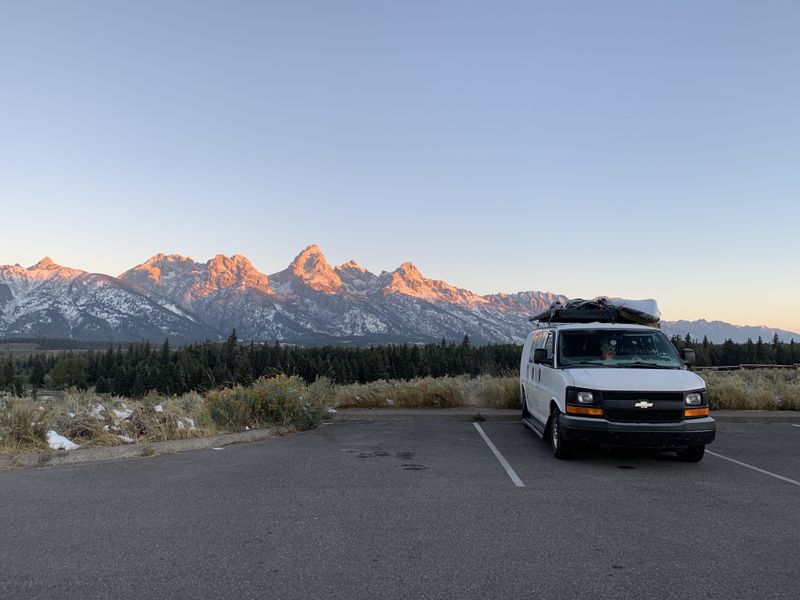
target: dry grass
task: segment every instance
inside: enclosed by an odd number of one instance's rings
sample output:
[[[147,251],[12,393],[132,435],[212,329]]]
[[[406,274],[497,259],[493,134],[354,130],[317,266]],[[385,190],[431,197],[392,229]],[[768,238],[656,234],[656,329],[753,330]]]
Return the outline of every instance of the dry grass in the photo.
[[[355,384],[337,387],[336,405],[341,408],[456,408],[460,407],[519,408],[519,385],[518,378],[513,376],[501,377],[482,376],[475,378],[465,376],[435,378],[428,377],[405,381],[380,381],[364,384]]]
[[[205,398],[205,407],[211,420],[221,427],[230,430],[240,430],[246,427],[256,427],[266,424],[294,427],[303,430],[316,427],[333,404],[335,395],[334,387],[327,378],[320,378],[311,385],[307,385],[303,379],[293,376],[280,375],[270,378],[260,378],[248,387],[239,386],[211,391]]]
[[[721,371],[703,371],[698,373],[706,380],[711,408],[740,410],[747,409],[756,410],[800,410],[800,370],[782,369],[762,369],[756,370]]]
[[[1,401],[0,410],[0,450],[7,452],[15,452],[24,447],[45,448],[46,435],[48,428],[44,415],[45,411],[29,399],[17,398],[10,398]]]
[[[82,447],[112,446],[130,443],[141,443],[213,434],[219,431],[206,414],[202,397],[195,393],[172,398],[149,396],[139,401],[97,395],[91,390],[83,391],[72,389],[59,398],[43,401],[26,398],[10,398],[0,401],[0,453],[13,454],[24,450],[47,449],[47,431],[53,430]]]

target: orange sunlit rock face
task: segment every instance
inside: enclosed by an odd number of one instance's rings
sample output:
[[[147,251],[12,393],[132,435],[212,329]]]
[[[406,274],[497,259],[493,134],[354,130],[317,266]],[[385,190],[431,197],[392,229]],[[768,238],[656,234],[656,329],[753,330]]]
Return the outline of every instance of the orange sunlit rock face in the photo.
[[[483,297],[463,289],[452,286],[443,281],[426,279],[413,263],[406,262],[390,274],[390,282],[383,293],[398,293],[430,301],[442,301],[459,304],[480,305],[488,302]]]
[[[24,280],[33,282],[54,279],[69,279],[86,272],[84,271],[61,266],[53,262],[51,258],[46,256],[34,265],[27,268],[16,265],[2,268]]]
[[[351,260],[343,264],[336,267],[335,268],[336,271],[349,270],[356,271],[362,273],[366,273],[368,270],[362,267],[354,260]]]
[[[213,294],[229,288],[244,290],[254,290],[267,295],[271,294],[268,276],[258,271],[247,258],[239,254],[230,257],[219,254],[205,263],[200,263],[189,257],[175,254],[157,254],[144,263],[120,275],[120,279],[138,288],[156,291],[168,297],[178,298],[181,305],[189,308],[195,303]]]
[[[311,245],[303,250],[294,260],[290,266],[292,274],[303,281],[309,287],[317,292],[336,293],[342,286],[342,282],[339,276],[328,263],[317,245]]]

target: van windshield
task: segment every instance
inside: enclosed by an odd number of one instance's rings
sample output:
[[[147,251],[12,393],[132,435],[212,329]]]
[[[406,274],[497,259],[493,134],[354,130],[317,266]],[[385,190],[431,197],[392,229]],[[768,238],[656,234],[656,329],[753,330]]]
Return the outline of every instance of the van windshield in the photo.
[[[665,368],[674,369],[683,368],[683,364],[675,348],[662,332],[655,330],[651,331],[633,330],[599,329],[595,330],[578,330],[562,331],[559,336],[558,353],[559,367],[583,367],[590,366],[620,368]]]

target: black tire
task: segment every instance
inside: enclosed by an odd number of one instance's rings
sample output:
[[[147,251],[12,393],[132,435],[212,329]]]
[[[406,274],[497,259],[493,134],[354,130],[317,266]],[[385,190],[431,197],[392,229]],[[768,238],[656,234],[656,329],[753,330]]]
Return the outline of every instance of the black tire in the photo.
[[[522,419],[527,419],[530,415],[527,409],[526,398],[524,387],[521,391],[521,405]]]
[[[692,446],[685,449],[679,450],[676,453],[679,460],[683,462],[691,462],[696,463],[701,461],[704,455],[705,449],[705,445],[700,445],[698,446]]]
[[[551,448],[555,457],[562,460],[570,458],[572,451],[572,445],[563,438],[561,431],[559,420],[560,412],[555,406],[551,413],[550,423],[549,427]]]

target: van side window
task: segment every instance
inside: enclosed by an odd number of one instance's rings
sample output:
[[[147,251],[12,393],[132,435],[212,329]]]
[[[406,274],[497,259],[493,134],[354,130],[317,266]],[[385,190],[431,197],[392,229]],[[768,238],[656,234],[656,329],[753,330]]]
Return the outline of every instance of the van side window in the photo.
[[[543,332],[538,331],[533,334],[533,342],[531,346],[529,357],[529,362],[532,363],[534,362],[534,354],[536,349],[542,347],[543,339]]]
[[[547,359],[553,359],[554,353],[554,335],[551,331],[547,335],[543,345],[547,352]]]

